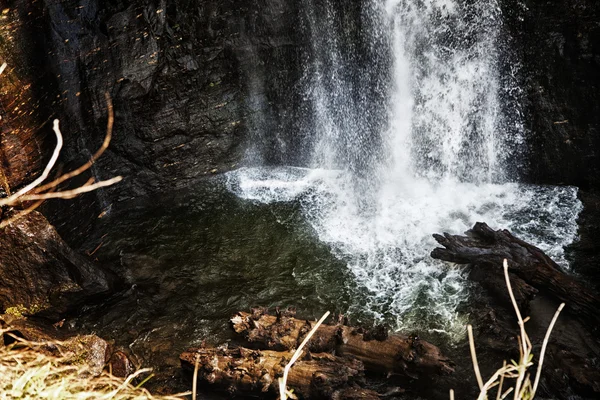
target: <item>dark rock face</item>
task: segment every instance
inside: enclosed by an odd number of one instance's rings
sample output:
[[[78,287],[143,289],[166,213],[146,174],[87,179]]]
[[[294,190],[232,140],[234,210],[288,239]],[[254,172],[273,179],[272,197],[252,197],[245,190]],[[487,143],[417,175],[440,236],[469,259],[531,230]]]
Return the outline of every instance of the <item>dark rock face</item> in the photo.
[[[578,240],[567,249],[569,255],[572,260],[571,265],[573,271],[598,291],[600,291],[600,270],[598,267],[600,264],[600,242],[598,239],[600,236],[600,196],[598,192],[580,191],[578,195],[584,206],[584,208],[578,219],[579,228],[578,232],[579,236]]]
[[[524,79],[524,119],[527,131],[526,155],[528,164],[524,179],[532,183],[574,185],[582,189],[579,196],[585,206],[579,219],[580,240],[571,247],[570,253],[573,270],[582,275],[593,285],[598,285],[599,279],[597,264],[600,247],[597,239],[600,228],[599,198],[597,193],[600,188],[600,26],[600,2],[588,0],[574,2],[566,1],[504,0],[502,4],[507,26],[513,38],[512,47],[521,63],[521,72]]]
[[[100,144],[105,122],[104,91],[112,95],[116,109],[115,136],[109,152],[93,172],[101,179],[121,173],[129,179],[115,190],[127,198],[186,186],[195,178],[233,168],[243,159],[245,149],[260,142],[262,163],[302,163],[298,145],[306,133],[298,124],[311,118],[302,91],[303,70],[311,56],[310,25],[307,21],[307,6],[319,10],[320,5],[302,1],[264,0],[249,3],[236,0],[219,1],[131,0],[75,0],[60,2],[39,0],[35,2],[17,1],[12,18],[18,21],[26,20],[31,46],[22,50],[34,53],[38,64],[47,65],[45,69],[34,69],[30,73],[52,83],[43,84],[58,96],[54,109],[65,122],[64,130],[69,144],[67,159],[86,159]],[[570,184],[585,188],[600,187],[600,156],[595,152],[600,146],[600,98],[600,28],[597,23],[600,6],[591,0],[574,3],[563,0],[555,2],[504,0],[502,5],[516,60],[520,60],[524,84],[525,119],[528,131],[526,152],[529,166],[524,179],[536,183]],[[350,21],[360,21],[361,6],[344,0],[338,7],[343,10],[344,27]],[[377,53],[369,54],[368,46],[363,49],[367,58],[379,57]]]
[[[106,156],[98,165],[95,172],[103,177],[119,174],[127,177],[127,183],[116,189],[125,196],[135,196],[185,186],[192,179],[233,168],[240,162],[247,139],[257,124],[264,130],[280,128],[287,123],[284,115],[292,112],[296,94],[289,90],[299,78],[295,30],[298,15],[296,5],[282,0],[263,0],[251,3],[240,1],[182,1],[168,0],[93,1],[84,0],[63,2],[45,1],[44,16],[49,31],[46,48],[50,50],[47,60],[55,75],[63,102],[64,118],[68,121],[67,136],[72,143],[70,158],[87,157],[98,145],[102,137],[106,118],[104,91],[113,97],[116,115],[114,139]]]
[[[9,16],[18,21],[26,19],[36,22],[28,27],[35,39],[37,63],[45,65],[53,85],[47,85],[57,95],[53,109],[61,119],[67,145],[65,160],[78,162],[87,158],[100,144],[106,120],[104,92],[111,94],[115,107],[115,134],[109,150],[93,171],[99,179],[122,174],[128,180],[117,188],[111,188],[107,203],[116,198],[137,196],[184,187],[196,178],[234,168],[242,161],[248,148],[254,150],[251,158],[265,164],[303,164],[305,152],[299,150],[306,145],[305,135],[311,135],[310,122],[311,107],[302,88],[306,81],[305,68],[317,58],[312,40],[329,36],[353,42],[349,74],[354,74],[366,93],[362,97],[374,97],[381,103],[385,93],[374,82],[373,60],[386,60],[386,45],[371,42],[362,31],[377,28],[361,27],[364,3],[345,0],[335,6],[335,15],[323,19],[323,26],[313,27],[311,17],[329,12],[323,4],[311,1],[263,0],[250,3],[238,0],[215,1],[135,0],[120,1],[74,0],[63,2],[37,0],[34,10],[26,1],[18,1]],[[364,129],[376,130],[377,118],[373,117]],[[32,71],[34,81],[39,72]]]
[[[507,0],[502,3],[507,25],[514,39],[513,43],[522,64],[522,72],[525,79],[525,120],[528,133],[527,149],[529,168],[526,179],[535,183],[564,184],[573,185],[586,189],[600,188],[600,82],[600,3],[593,0],[573,1],[561,0],[557,1]]]
[[[0,231],[0,310],[14,314],[33,315],[56,319],[62,314],[95,297],[108,294],[114,286],[114,280],[111,274],[101,269],[69,248],[58,235],[56,231],[40,213],[33,212]]]

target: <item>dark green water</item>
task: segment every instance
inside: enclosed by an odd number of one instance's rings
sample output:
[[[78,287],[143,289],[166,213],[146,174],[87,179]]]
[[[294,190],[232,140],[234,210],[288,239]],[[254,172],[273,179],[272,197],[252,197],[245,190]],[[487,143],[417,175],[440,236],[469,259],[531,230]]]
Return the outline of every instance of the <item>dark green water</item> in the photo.
[[[316,239],[312,230],[304,221],[297,205],[291,203],[257,204],[240,199],[226,190],[219,179],[204,182],[183,195],[175,194],[121,204],[109,215],[104,218],[83,247],[89,251],[102,244],[94,256],[127,278],[127,289],[97,306],[84,310],[79,318],[69,321],[72,325],[114,340],[118,346],[127,347],[145,365],[178,365],[178,354],[187,348],[201,343],[220,344],[233,338],[228,322],[229,317],[237,311],[257,306],[270,307],[296,307],[302,317],[318,317],[326,311],[344,312],[348,309],[350,284],[344,263],[332,256],[330,250]]]

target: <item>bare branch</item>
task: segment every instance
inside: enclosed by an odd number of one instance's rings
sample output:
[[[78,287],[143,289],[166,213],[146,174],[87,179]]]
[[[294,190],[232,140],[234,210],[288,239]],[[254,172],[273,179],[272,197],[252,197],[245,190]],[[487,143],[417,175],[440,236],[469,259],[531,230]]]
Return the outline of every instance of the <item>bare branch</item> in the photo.
[[[54,151],[50,160],[46,166],[42,174],[35,180],[11,196],[4,199],[0,199],[0,206],[9,205],[16,204],[14,203],[19,202],[22,196],[41,184],[48,176],[50,172],[57,160],[60,154],[61,149],[63,144],[63,140],[62,135],[59,128],[59,121],[54,119],[54,125],[53,130],[55,134],[57,139],[57,143]]]
[[[31,206],[24,210],[20,211],[15,215],[3,221],[0,221],[0,229],[1,229],[9,225],[13,222],[27,215],[32,212],[40,206],[43,202],[44,201],[38,201]]]
[[[69,179],[79,175],[89,169],[94,163],[104,152],[107,149],[112,137],[113,126],[114,122],[114,114],[112,101],[108,93],[105,93],[105,97],[107,104],[108,119],[105,138],[102,145],[90,159],[87,163],[69,173],[63,175],[51,182],[36,189],[35,192],[38,193],[55,187]]]
[[[0,206],[14,206],[24,202],[32,201],[36,201],[35,204],[18,213],[7,220],[0,222],[1,229],[18,219],[28,214],[37,208],[44,200],[51,199],[71,199],[81,194],[90,192],[100,188],[109,186],[121,181],[123,177],[119,176],[107,180],[96,182],[94,178],[90,178],[87,182],[77,188],[59,191],[53,191],[59,185],[79,175],[88,170],[103,153],[108,148],[112,135],[114,120],[114,115],[112,102],[107,92],[105,95],[107,103],[108,118],[106,134],[102,145],[90,159],[90,160],[78,168],[66,174],[60,176],[51,182],[43,185],[42,184],[48,177],[58,158],[63,145],[63,139],[58,120],[54,121],[53,130],[57,139],[57,143],[54,151],[42,174],[35,180],[14,194],[0,200]],[[0,74],[6,67],[5,63],[0,69]]]
[[[101,181],[91,184],[86,184],[82,186],[75,189],[56,192],[47,193],[31,195],[26,195],[21,197],[21,201],[30,201],[52,199],[71,199],[78,196],[80,194],[90,192],[99,188],[106,187],[114,184],[121,181],[123,179],[120,175],[109,180]]]

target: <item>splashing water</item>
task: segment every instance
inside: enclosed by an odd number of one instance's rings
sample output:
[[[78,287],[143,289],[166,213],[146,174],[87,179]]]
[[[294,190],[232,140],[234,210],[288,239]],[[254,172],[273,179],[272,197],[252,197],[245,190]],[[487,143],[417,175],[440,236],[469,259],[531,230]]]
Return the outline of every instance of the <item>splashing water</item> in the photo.
[[[377,45],[363,48],[362,52],[376,51],[379,55],[369,67],[379,71],[364,82],[358,73],[370,64],[362,65],[356,49],[342,46],[351,42],[348,31],[334,23],[338,17],[334,3],[324,2],[325,10],[315,11],[313,1],[307,0],[307,26],[312,36],[314,57],[306,68],[305,87],[307,101],[314,113],[304,128],[312,131],[311,140],[301,150],[310,152],[310,168],[283,167],[269,168],[243,168],[228,174],[228,188],[242,198],[263,203],[298,201],[319,240],[329,244],[332,252],[346,263],[354,278],[352,312],[392,323],[399,329],[425,329],[459,334],[464,322],[457,310],[467,296],[466,283],[460,269],[432,259],[429,254],[436,244],[431,235],[438,232],[462,233],[481,220],[496,228],[506,228],[542,249],[565,267],[563,248],[577,237],[576,217],[581,209],[576,188],[535,186],[510,183],[509,173],[524,138],[518,104],[518,83],[514,76],[501,76],[502,16],[496,1],[418,0],[363,1],[361,18],[368,23],[361,38]],[[370,86],[376,86],[376,95],[357,96]],[[386,96],[384,104],[379,103],[381,92]]]

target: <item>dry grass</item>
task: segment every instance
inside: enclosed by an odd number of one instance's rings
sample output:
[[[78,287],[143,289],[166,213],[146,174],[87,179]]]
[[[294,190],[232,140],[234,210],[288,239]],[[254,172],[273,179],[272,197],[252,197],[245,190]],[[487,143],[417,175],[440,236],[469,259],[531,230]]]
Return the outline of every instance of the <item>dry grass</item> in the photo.
[[[294,363],[298,360],[303,353],[303,349],[304,347],[320,326],[330,314],[328,310],[315,325],[306,337],[298,348],[294,353],[291,359],[285,367],[283,377],[279,378],[279,382],[280,400],[287,400],[288,398],[295,399],[297,398],[291,391],[287,389],[287,380],[289,372]]]
[[[509,363],[504,362],[503,368],[498,369],[484,384],[478,365],[472,330],[470,324],[467,328],[474,372],[476,376],[480,391],[478,400],[488,399],[489,391],[496,387],[497,391],[496,400],[504,399],[512,393],[514,400],[530,400],[534,398],[539,384],[545,353],[551,333],[560,313],[564,307],[564,302],[560,305],[550,323],[544,338],[539,358],[535,379],[532,384],[530,369],[533,365],[534,356],[532,352],[533,347],[525,328],[528,318],[523,319],[515,299],[509,277],[507,260],[505,258],[503,265],[506,284],[515,312],[520,331],[518,339],[520,354],[519,362],[513,360]],[[504,391],[503,385],[506,379],[514,381],[514,385]],[[450,399],[454,400],[454,392],[450,390]]]
[[[16,337],[16,342],[8,346],[0,346],[0,399],[55,399],[68,400],[72,399],[81,400],[95,399],[140,400],[150,399],[163,400],[181,400],[184,394],[175,396],[153,396],[146,389],[133,385],[132,381],[141,379],[149,375],[150,369],[142,369],[124,379],[115,377],[105,372],[98,376],[94,376],[86,365],[75,362],[72,355],[52,356],[42,349],[48,348],[49,343],[34,343]],[[54,346],[50,344],[54,349],[60,348],[60,342],[55,342]],[[0,331],[0,335],[6,332]]]

